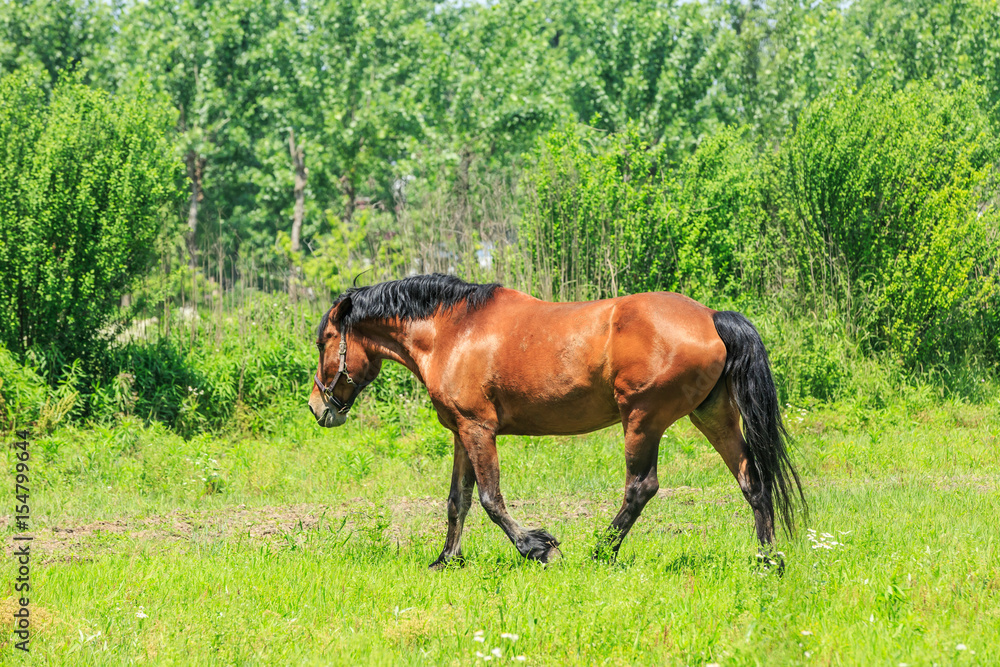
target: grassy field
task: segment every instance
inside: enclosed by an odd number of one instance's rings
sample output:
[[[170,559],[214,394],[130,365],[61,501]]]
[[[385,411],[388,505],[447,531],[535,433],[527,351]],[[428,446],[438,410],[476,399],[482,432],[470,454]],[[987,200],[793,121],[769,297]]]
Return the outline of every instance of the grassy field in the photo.
[[[780,539],[788,566],[783,578],[750,565],[755,549],[750,512],[718,456],[686,420],[670,429],[660,449],[660,496],[649,503],[615,563],[592,562],[589,553],[621,501],[623,474],[620,434],[614,429],[580,438],[505,438],[500,443],[503,489],[516,519],[549,529],[562,540],[564,560],[547,568],[522,559],[476,505],[466,522],[466,566],[435,573],[426,569],[443,545],[451,442],[427,410],[413,405],[399,411],[364,401],[341,430],[320,430],[300,405],[275,436],[204,435],[186,441],[164,429],[127,420],[112,427],[66,428],[32,441],[33,582],[32,609],[34,636],[30,661],[39,664],[469,664],[485,660],[526,664],[822,664],[941,665],[1000,663],[1000,543],[999,532],[1000,404],[962,405],[900,400],[878,412],[849,406],[788,407],[787,417],[811,512],[796,537]],[[10,557],[3,560],[3,623],[11,623],[13,565]],[[23,663],[6,630],[0,662]],[[9,554],[14,530],[7,516],[2,528]],[[14,452],[7,449],[7,471],[13,471]]]

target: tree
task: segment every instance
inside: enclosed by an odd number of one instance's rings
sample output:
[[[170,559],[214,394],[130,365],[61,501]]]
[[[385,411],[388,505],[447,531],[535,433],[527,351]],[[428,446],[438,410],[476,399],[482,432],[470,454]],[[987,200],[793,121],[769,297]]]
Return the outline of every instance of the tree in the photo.
[[[57,82],[62,70],[80,68],[86,81],[101,85],[108,84],[107,57],[113,42],[115,22],[115,12],[111,3],[82,0],[24,0],[16,2],[0,2],[0,76],[23,68],[38,67],[45,71],[48,77],[40,82],[47,91]]]
[[[155,90],[165,92],[178,111],[175,137],[185,164],[189,190],[187,210],[187,243],[189,264],[193,269],[198,263],[198,228],[208,178],[213,167],[212,159],[218,151],[219,133],[226,125],[225,102],[217,86],[218,71],[214,61],[215,45],[210,27],[215,8],[212,2],[152,0],[129,6],[120,19],[121,30],[109,59],[116,78],[112,87],[127,87],[137,72],[148,78]]]
[[[294,131],[289,129],[289,152],[295,171],[295,178],[294,193],[295,201],[291,232],[291,250],[295,253],[299,252],[301,248],[300,240],[301,230],[304,214],[304,201],[308,170],[305,168],[304,153],[303,148],[295,143]]]

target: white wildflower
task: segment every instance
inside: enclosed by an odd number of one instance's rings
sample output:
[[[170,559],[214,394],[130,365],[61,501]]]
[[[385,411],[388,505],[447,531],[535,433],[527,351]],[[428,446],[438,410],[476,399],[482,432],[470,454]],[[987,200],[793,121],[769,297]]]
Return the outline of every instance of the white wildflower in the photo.
[[[801,633],[804,637],[805,636],[813,635],[813,632],[809,630],[802,630]]]
[[[813,550],[822,548],[829,550],[839,546],[844,546],[843,543],[836,541],[831,533],[822,533],[817,536],[817,531],[814,529],[808,529],[807,540],[813,543]]]
[[[501,633],[501,638],[506,639],[512,641],[516,641],[519,637],[519,635],[505,632],[506,633]]]
[[[140,606],[138,611],[136,612],[135,616],[140,619],[144,618],[148,618],[148,616],[144,611],[142,606]]]
[[[959,644],[956,646],[956,650],[960,651],[964,651],[967,650],[967,646],[963,644]]]
[[[498,647],[491,649],[491,653],[497,658],[501,657],[502,653],[501,649]]]

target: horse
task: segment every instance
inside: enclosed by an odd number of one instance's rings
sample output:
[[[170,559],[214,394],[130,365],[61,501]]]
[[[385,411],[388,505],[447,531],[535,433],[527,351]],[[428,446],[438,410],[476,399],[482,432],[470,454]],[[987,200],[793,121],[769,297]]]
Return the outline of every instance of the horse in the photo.
[[[470,284],[450,275],[430,274],[347,289],[324,314],[317,329],[318,366],[308,404],[321,427],[341,426],[362,390],[378,376],[384,359],[401,363],[425,386],[440,423],[454,435],[453,467],[447,505],[447,531],[443,551],[430,567],[440,568],[461,557],[463,525],[476,487],[481,505],[523,557],[545,563],[559,556],[559,541],[544,529],[525,529],[510,516],[502,494],[496,440],[499,435],[567,435],[587,433],[620,423],[624,431],[625,487],[623,502],[599,548],[613,559],[647,503],[658,492],[657,461],[662,434],[672,424],[687,415],[723,459],[751,507],[763,562],[774,564],[770,550],[775,538],[775,508],[789,534],[794,530],[793,503],[805,503],[799,478],[791,463],[767,352],[758,332],[746,317],[733,311],[715,311],[683,295],[664,292],[643,293],[586,302],[546,302],[499,284]]]

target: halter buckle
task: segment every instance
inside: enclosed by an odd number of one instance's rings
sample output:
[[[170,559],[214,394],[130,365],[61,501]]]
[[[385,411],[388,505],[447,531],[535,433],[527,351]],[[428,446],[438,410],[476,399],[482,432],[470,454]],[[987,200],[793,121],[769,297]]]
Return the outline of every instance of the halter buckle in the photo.
[[[346,335],[342,333],[339,346],[339,353],[340,361],[337,373],[329,384],[324,385],[317,371],[314,377],[314,383],[321,392],[327,402],[332,403],[339,414],[347,414],[353,405],[357,397],[367,384],[357,385],[346,368],[346,354],[347,350]],[[347,401],[342,401],[333,395],[333,391],[342,376],[346,379],[347,383],[355,388],[350,397]]]

